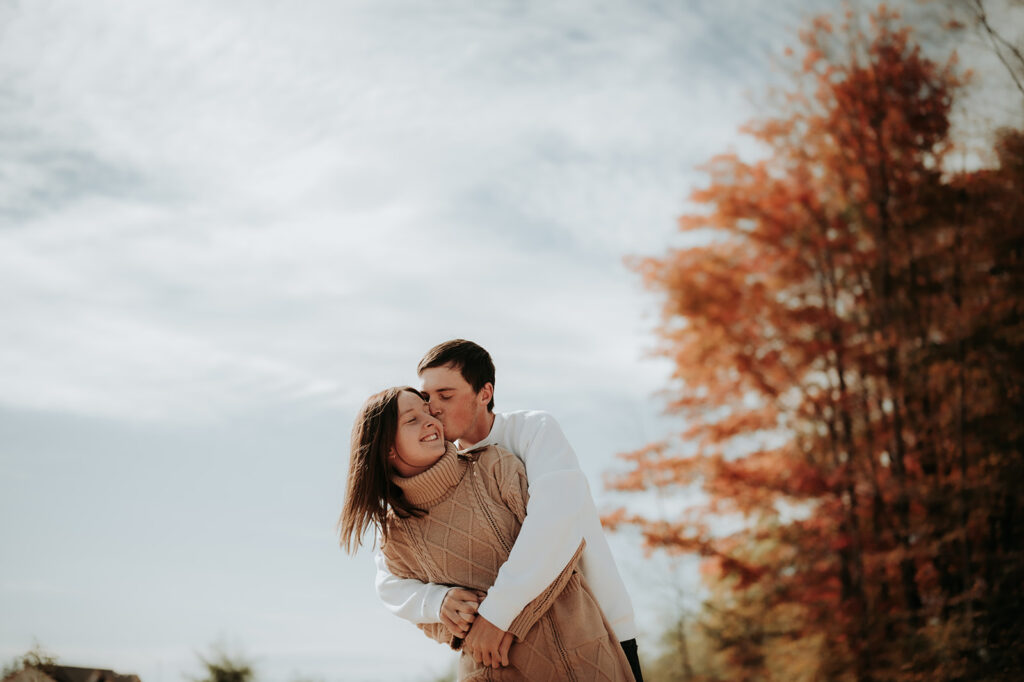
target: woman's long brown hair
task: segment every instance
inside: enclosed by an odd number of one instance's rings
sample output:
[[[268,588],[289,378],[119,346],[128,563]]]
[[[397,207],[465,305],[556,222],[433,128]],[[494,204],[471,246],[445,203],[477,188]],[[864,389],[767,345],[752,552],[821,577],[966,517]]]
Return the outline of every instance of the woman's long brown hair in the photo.
[[[363,534],[373,525],[384,542],[387,538],[386,518],[389,507],[400,517],[421,516],[426,512],[412,505],[405,499],[401,489],[391,481],[392,468],[387,459],[395,442],[398,424],[398,399],[401,393],[407,391],[425,399],[424,395],[412,387],[404,386],[386,389],[368,398],[362,407],[354,424],[351,438],[349,470],[343,509],[338,522],[341,546],[349,553],[354,553],[362,544]]]

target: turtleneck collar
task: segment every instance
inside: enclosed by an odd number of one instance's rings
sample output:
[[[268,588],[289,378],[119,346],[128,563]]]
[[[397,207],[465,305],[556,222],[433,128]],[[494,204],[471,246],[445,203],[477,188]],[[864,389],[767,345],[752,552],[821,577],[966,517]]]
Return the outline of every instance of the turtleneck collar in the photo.
[[[392,482],[401,488],[406,499],[409,503],[422,508],[428,508],[435,505],[443,499],[451,488],[460,482],[466,470],[467,462],[458,456],[457,450],[453,443],[449,442],[446,446],[446,452],[430,469],[410,477],[392,476]]]

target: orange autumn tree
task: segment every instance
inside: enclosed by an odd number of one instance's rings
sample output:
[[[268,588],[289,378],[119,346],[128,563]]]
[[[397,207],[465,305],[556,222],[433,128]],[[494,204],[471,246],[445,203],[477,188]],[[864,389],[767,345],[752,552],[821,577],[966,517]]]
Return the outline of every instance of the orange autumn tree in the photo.
[[[701,554],[712,597],[703,626],[718,648],[728,679],[932,679],[1011,675],[1021,664],[1022,517],[1016,489],[1024,482],[1022,467],[1021,251],[1024,238],[1022,134],[1008,131],[999,139],[999,168],[971,173],[950,171],[950,110],[964,83],[953,58],[942,64],[927,58],[897,15],[881,7],[864,26],[850,13],[839,27],[820,17],[802,32],[793,89],[785,93],[780,116],[757,120],[746,128],[769,152],[755,163],[727,153],[706,164],[711,183],[691,196],[706,209],[680,218],[680,230],[710,233],[703,245],[633,262],[650,287],[664,296],[660,351],[674,362],[674,395],[669,407],[688,427],[679,437],[622,456],[632,467],[610,481],[621,490],[703,488],[709,502],[676,520],[652,519],[618,510],[606,522],[639,526],[649,547]],[[741,532],[723,534],[714,520],[730,513],[748,519]]]

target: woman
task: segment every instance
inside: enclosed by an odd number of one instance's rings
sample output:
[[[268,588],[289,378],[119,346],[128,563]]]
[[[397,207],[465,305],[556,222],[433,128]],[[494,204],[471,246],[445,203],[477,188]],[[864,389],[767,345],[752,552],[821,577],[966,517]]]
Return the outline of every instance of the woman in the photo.
[[[493,583],[518,534],[526,512],[527,490],[525,467],[516,456],[493,445],[460,456],[452,445],[445,442],[442,424],[430,414],[423,396],[411,387],[390,388],[367,399],[353,428],[347,493],[340,521],[341,545],[351,552],[359,547],[364,531],[372,525],[382,536],[382,550],[393,575],[486,591]],[[627,682],[633,679],[626,657],[576,566],[582,546],[554,582],[523,609],[507,630],[516,637],[509,654],[510,667],[492,670],[464,654],[460,657],[459,680],[611,680]],[[419,625],[427,635],[458,650],[463,642],[440,623]]]

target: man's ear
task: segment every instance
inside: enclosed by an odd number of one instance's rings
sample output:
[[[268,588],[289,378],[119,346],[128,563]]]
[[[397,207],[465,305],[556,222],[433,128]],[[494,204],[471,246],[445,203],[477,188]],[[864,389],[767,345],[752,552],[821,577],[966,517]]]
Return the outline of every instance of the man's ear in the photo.
[[[490,402],[493,396],[493,383],[487,382],[481,389],[478,394],[478,399],[485,407]]]

